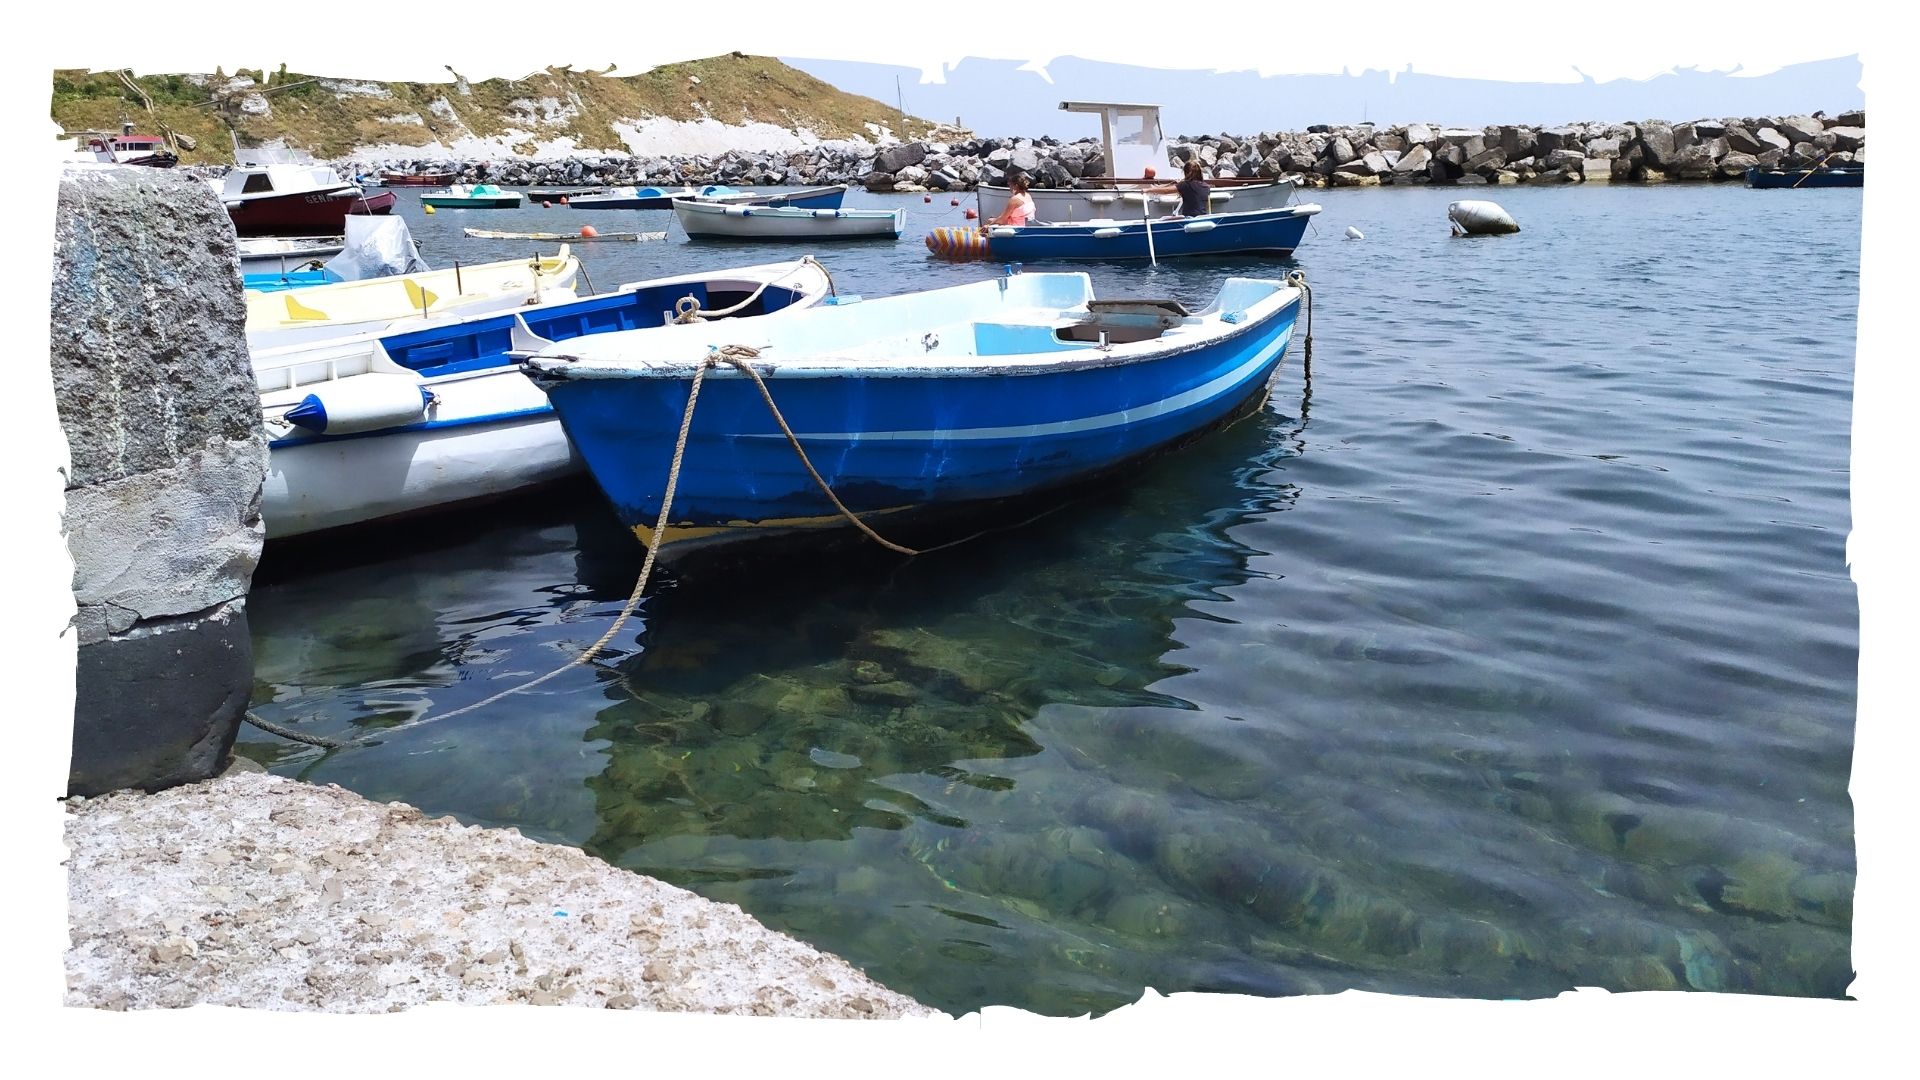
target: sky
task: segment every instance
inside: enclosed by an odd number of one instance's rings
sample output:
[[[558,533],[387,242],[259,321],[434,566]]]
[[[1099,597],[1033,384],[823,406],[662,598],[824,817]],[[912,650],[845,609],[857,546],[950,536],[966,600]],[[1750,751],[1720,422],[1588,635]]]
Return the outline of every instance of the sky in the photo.
[[[1168,135],[1209,133],[1246,134],[1266,130],[1302,131],[1307,125],[1370,122],[1383,126],[1416,121],[1474,127],[1503,123],[1549,125],[1581,120],[1620,121],[1655,118],[1676,121],[1712,117],[1843,112],[1865,104],[1857,55],[1792,64],[1758,76],[1726,71],[1670,70],[1645,78],[1577,78],[1546,83],[1430,74],[1410,62],[1401,69],[1324,74],[1260,74],[1254,71],[1175,70],[1066,56],[1038,66],[1014,60],[964,59],[936,73],[905,65],[782,56],[783,61],[842,89],[894,105],[901,102],[912,116],[960,124],[984,136],[1047,135],[1069,140],[1098,135],[1098,117],[1060,112],[1062,99],[1159,103]]]
[[[1563,1076],[1872,1072],[1896,1050],[1893,1032],[1915,1014],[1911,800],[1913,626],[1910,404],[1920,393],[1906,320],[1907,255],[1920,241],[1901,181],[1914,174],[1912,36],[1888,3],[1751,1],[1737,6],[1627,0],[1600,5],[1527,2],[1186,5],[1105,0],[1100,4],[849,5],[733,0],[713,7],[560,4],[467,0],[455,5],[267,5],[163,9],[130,0],[90,0],[83,9],[42,9],[10,26],[0,71],[13,159],[9,232],[16,256],[0,263],[0,292],[18,355],[0,407],[10,619],[0,620],[12,690],[6,772],[8,973],[0,992],[14,1058],[82,1062],[88,1071],[269,1068],[275,1076],[438,1075],[720,1074],[749,1069],[787,1076],[1036,1074],[1240,1076],[1292,1071],[1479,1078],[1506,1065]],[[1856,1003],[1704,994],[1576,995],[1534,1003],[1446,1002],[1352,994],[1289,1001],[1183,994],[1119,1010],[1100,1021],[1043,1021],[1004,1009],[937,1028],[556,1010],[431,1009],[362,1020],[205,1010],[117,1016],[60,1008],[65,905],[60,819],[72,713],[71,565],[60,532],[66,453],[44,364],[56,170],[26,150],[54,142],[45,106],[51,67],[133,67],[140,73],[266,67],[385,79],[517,77],[549,64],[633,72],[729,51],[899,66],[925,75],[969,77],[977,63],[992,85],[957,103],[903,76],[910,109],[982,123],[999,109],[1049,111],[1063,92],[1020,66],[1077,79],[1083,63],[1251,72],[1294,77],[1395,72],[1380,100],[1381,75],[1289,82],[1271,114],[1331,123],[1412,113],[1446,123],[1627,119],[1636,113],[1841,109],[1859,103],[1827,97],[1739,107],[1562,94],[1591,77],[1591,93],[1735,91],[1740,101],[1765,102],[1771,74],[1804,67],[1841,98],[1850,79],[1875,112],[1877,185],[1866,190],[1848,556],[1861,599],[1860,715],[1853,786],[1861,867],[1855,911]],[[1188,99],[1165,98],[1170,132],[1231,129],[1245,93],[1229,78]]]

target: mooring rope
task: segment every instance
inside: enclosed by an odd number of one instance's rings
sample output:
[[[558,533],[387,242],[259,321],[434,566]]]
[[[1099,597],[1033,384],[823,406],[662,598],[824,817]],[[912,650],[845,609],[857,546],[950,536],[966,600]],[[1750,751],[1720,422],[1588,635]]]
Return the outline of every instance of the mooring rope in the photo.
[[[713,366],[716,349],[695,368],[669,469],[662,505],[640,574],[630,595],[612,626],[580,655],[547,673],[516,685],[477,702],[434,716],[424,717],[348,741],[340,741],[302,734],[263,720],[249,710],[243,717],[251,724],[270,733],[311,745],[332,749],[361,745],[401,731],[472,712],[548,681],[573,668],[589,664],[620,631],[636,608],[650,579],[667,525],[697,400],[706,372]]]
[[[697,321],[723,318],[744,310],[761,297],[768,287],[777,282],[786,280],[809,264],[818,269],[827,281],[830,295],[837,296],[831,273],[811,255],[803,255],[793,270],[764,281],[745,299],[727,308],[704,311],[698,299],[690,295],[681,297],[675,304],[675,324],[690,324]]]
[[[1310,366],[1312,355],[1312,291],[1303,272],[1296,269],[1288,273],[1285,280],[1292,286],[1301,290],[1304,300],[1306,326],[1303,347],[1303,367]]]

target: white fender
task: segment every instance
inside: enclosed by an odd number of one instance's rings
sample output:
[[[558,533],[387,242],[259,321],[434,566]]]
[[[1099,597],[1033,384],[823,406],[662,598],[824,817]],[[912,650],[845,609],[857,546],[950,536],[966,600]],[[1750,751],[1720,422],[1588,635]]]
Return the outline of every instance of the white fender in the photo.
[[[1112,238],[1122,235],[1123,230],[1116,227],[1096,229],[1092,234],[1095,238]]]
[[[307,431],[329,435],[347,434],[415,423],[424,419],[431,394],[415,374],[372,372],[340,379],[318,386],[284,416],[288,422]]]
[[[1013,237],[1017,235],[1014,228],[1006,226],[1001,226],[993,229],[990,235],[995,237],[1006,238]]]
[[[1189,233],[1202,233],[1210,231],[1216,227],[1218,223],[1211,221],[1194,221],[1183,225],[1183,231]]]
[[[1518,232],[1520,228],[1508,212],[1494,202],[1481,200],[1468,200],[1451,203],[1447,211],[1449,219],[1470,235],[1511,233]]]

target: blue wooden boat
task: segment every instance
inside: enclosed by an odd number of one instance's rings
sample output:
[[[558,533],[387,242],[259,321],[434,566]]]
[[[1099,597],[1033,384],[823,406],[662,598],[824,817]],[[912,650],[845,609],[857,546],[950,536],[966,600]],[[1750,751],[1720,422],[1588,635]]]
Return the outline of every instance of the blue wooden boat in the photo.
[[[1754,188],[1799,188],[1864,187],[1864,165],[1851,165],[1809,169],[1764,169],[1752,166],[1745,173],[1747,184]]]
[[[988,227],[988,251],[995,260],[1030,262],[1045,260],[1126,260],[1238,254],[1289,255],[1301,241],[1311,218],[1322,209],[1314,203],[1259,210],[1134,221],[1103,219],[1078,224],[1060,223]]]
[[[341,280],[321,269],[265,273],[243,273],[243,288],[257,292],[274,292],[327,284]]]
[[[847,191],[846,185],[812,188],[783,193],[760,193],[740,190],[724,185],[707,185],[700,187],[615,187],[598,194],[575,197],[569,200],[569,206],[576,209],[626,209],[669,210],[675,200],[731,203],[750,205],[791,206],[812,209],[838,209]]]
[[[1119,471],[1240,415],[1259,401],[1292,336],[1302,293],[1286,281],[1230,278],[1209,308],[1197,314],[1172,301],[1102,301],[1081,273],[1017,273],[995,280],[758,320],[606,334],[554,346],[522,361],[623,522],[648,542],[658,514],[692,376],[715,349],[737,344],[759,351],[750,362],[822,476],[846,505],[883,532],[918,518],[978,515],[1008,500],[1055,493]],[[667,559],[726,542],[806,531],[820,536],[847,524],[806,471],[750,377],[716,362],[704,378],[660,555]]]

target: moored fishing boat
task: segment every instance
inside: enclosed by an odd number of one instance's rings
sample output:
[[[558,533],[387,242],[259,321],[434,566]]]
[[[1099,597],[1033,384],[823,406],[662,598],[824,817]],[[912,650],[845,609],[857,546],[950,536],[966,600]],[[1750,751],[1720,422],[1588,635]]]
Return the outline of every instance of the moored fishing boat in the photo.
[[[1035,220],[1042,222],[1083,223],[1095,218],[1140,219],[1150,206],[1165,213],[1179,208],[1180,196],[1145,194],[1142,187],[1168,182],[1171,157],[1159,119],[1159,106],[1150,104],[1072,101],[1059,103],[1062,110],[1100,115],[1105,176],[1082,177],[1073,189],[1031,188],[1028,193],[1035,203]],[[1220,212],[1278,208],[1286,205],[1295,187],[1290,180],[1243,180],[1232,178],[1210,178],[1209,209]],[[1003,214],[1011,194],[1010,188],[982,183],[975,194],[981,220],[990,221]]]
[[[223,178],[209,181],[227,210],[240,236],[343,234],[345,219],[352,214],[389,214],[397,198],[392,192],[365,193],[358,185],[340,179],[329,167],[301,161],[276,161],[238,165]]]
[[[341,252],[346,242],[345,235],[296,237],[244,237],[236,240],[242,275],[256,275],[313,269]]]
[[[811,209],[675,200],[672,205],[678,221],[691,239],[743,239],[785,241],[817,241],[898,238],[904,227],[905,209]]]
[[[674,200],[696,198],[704,192],[722,190],[716,186],[699,189],[688,187],[669,188],[653,186],[614,186],[599,194],[571,198],[568,205],[577,209],[632,209],[663,210],[670,209]]]
[[[388,171],[380,173],[381,185],[388,187],[444,187],[450,185],[458,178],[458,174],[452,171],[411,173]]]
[[[554,202],[566,202],[579,197],[604,194],[608,190],[605,186],[575,185],[571,186],[529,186],[524,193],[527,203]]]
[[[1749,186],[1755,188],[1801,188],[1864,187],[1864,164],[1803,169],[1763,169],[1755,166],[1746,170],[1745,179]]]
[[[536,303],[559,302],[575,299],[573,284],[580,268],[578,261],[564,244],[556,255],[510,260],[434,271],[343,282],[287,291],[246,293],[248,341],[254,352],[375,331],[400,330],[450,322]]]
[[[492,184],[454,185],[442,191],[421,194],[421,205],[442,209],[491,209],[514,208],[522,205],[525,197],[519,192],[506,190]]]
[[[525,232],[464,228],[463,233],[467,238],[529,240],[566,242],[663,240],[667,235],[663,232],[613,232],[603,233],[595,231],[589,226],[577,233]]]
[[[693,197],[693,201],[705,201],[736,205],[747,205],[812,209],[836,209],[841,208],[848,185],[831,185],[781,192],[736,191],[730,188],[706,189],[706,193]]]
[[[821,477],[847,509],[883,531],[919,516],[980,514],[1005,500],[1061,491],[1124,469],[1239,415],[1259,401],[1292,336],[1303,290],[1286,281],[1230,278],[1207,311],[1194,313],[1171,301],[1098,301],[1085,273],[1030,274],[798,313],[778,321],[668,327],[645,334],[610,334],[543,350],[524,361],[623,523],[650,543],[696,370],[705,370],[660,551],[662,558],[745,538],[834,529],[848,524],[811,476],[744,367],[756,374]]]
[[[254,365],[271,442],[262,510],[270,540],[400,516],[508,493],[576,473],[581,465],[544,397],[515,365],[512,352],[575,342],[589,335],[659,326],[676,318],[744,318],[809,307],[829,296],[832,281],[820,264],[806,260],[630,283],[609,294],[422,329],[254,353]]]
[[[990,227],[986,230],[989,255],[995,259],[1034,261],[1050,259],[1081,260],[1139,260],[1237,254],[1289,255],[1299,244],[1312,217],[1322,209],[1314,203],[1274,209],[1132,221],[1096,221],[1081,225],[1053,224]]]

